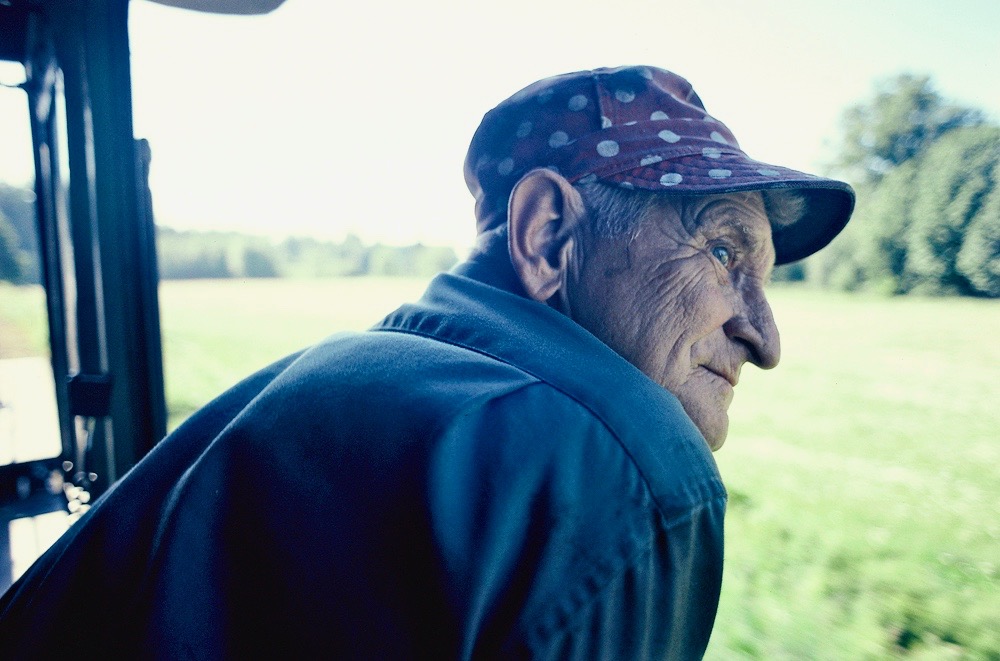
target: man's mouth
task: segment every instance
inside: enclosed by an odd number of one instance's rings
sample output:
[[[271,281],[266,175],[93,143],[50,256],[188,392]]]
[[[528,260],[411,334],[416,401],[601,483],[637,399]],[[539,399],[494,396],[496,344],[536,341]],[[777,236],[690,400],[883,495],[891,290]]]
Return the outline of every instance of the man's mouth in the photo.
[[[703,368],[721,378],[727,382],[733,387],[735,388],[738,382],[739,378],[738,372],[733,372],[709,365],[702,365]]]

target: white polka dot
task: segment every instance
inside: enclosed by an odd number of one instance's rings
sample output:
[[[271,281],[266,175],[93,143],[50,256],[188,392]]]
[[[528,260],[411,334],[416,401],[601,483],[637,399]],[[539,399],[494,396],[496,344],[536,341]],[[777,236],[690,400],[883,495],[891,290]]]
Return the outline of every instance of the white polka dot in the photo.
[[[551,148],[557,148],[569,144],[569,137],[567,133],[563,131],[554,131],[549,138],[548,143]]]
[[[599,179],[596,174],[591,173],[581,177],[578,181],[578,183],[583,184],[590,184],[595,182]]]
[[[602,129],[610,128],[613,125],[611,120],[607,117],[602,115],[601,119]]]
[[[654,155],[647,155],[641,159],[640,164],[642,166],[646,166],[654,164],[662,161],[664,159],[660,156]]]
[[[666,186],[671,186],[679,184],[683,179],[681,175],[677,173],[665,173],[660,179],[661,185]]]
[[[714,131],[710,134],[710,138],[714,141],[723,144],[729,144],[725,137],[718,132]]]
[[[539,93],[536,98],[539,103],[544,104],[548,102],[552,97],[555,92],[551,89],[546,89]]]
[[[650,116],[650,120],[654,121],[665,120],[670,119],[666,112],[658,111],[653,112]]]
[[[637,124],[638,122],[634,120],[632,121],[627,122],[623,125],[628,126],[632,126]]]
[[[758,169],[757,172],[764,176],[779,176],[780,172],[776,170],[770,169]]]
[[[725,169],[711,169],[708,173],[710,177],[717,179],[721,179],[730,177],[733,173],[729,170]]]
[[[638,69],[640,75],[647,80],[653,80],[653,74],[652,70],[647,67],[642,67]]]
[[[658,136],[663,140],[670,143],[677,143],[680,139],[679,135],[669,130],[663,130],[658,133]]]
[[[587,106],[588,102],[587,97],[581,94],[577,94],[579,95],[575,95],[569,99],[568,106],[569,110],[574,111],[578,111],[582,110]]]
[[[514,167],[514,163],[513,159],[508,157],[500,161],[497,166],[497,173],[503,176],[509,175],[513,171]]]
[[[619,187],[630,190],[632,190],[635,188],[633,184],[629,182],[620,182],[618,183]]]
[[[702,151],[702,155],[707,158],[715,159],[720,158],[721,154],[721,150],[719,148],[709,147],[705,147]]]
[[[624,103],[629,103],[634,100],[636,95],[633,91],[625,89],[620,89],[615,92],[615,97],[619,102]]]
[[[606,140],[597,144],[597,153],[604,157],[613,157],[619,153],[619,144],[612,140]]]
[[[531,121],[523,121],[518,127],[516,131],[516,136],[519,138],[523,138],[528,136],[531,132],[533,125]]]
[[[475,167],[476,170],[480,169],[485,166],[490,159],[490,157],[484,154],[479,157],[476,162]]]

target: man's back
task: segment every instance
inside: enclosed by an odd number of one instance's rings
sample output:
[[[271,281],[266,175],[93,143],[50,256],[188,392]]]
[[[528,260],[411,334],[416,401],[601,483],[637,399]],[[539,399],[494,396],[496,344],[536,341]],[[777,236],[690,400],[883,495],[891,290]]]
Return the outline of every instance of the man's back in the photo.
[[[369,333],[334,338],[253,376],[199,413],[163,443],[83,521],[5,599],[0,642],[61,644],[64,639],[84,640],[94,655],[215,658],[261,652],[398,659],[423,652],[435,657],[506,656],[634,656],[705,649],[720,586],[723,491],[705,444],[672,398],[590,335],[547,307],[456,275],[440,276],[420,305],[406,306]]]

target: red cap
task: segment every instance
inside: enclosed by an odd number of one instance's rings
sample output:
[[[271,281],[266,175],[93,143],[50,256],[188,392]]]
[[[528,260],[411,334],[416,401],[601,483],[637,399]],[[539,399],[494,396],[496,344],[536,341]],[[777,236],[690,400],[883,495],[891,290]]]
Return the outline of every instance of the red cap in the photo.
[[[778,264],[796,261],[825,247],[847,224],[854,206],[854,193],[849,184],[750,159],[740,148],[735,136],[723,123],[708,114],[696,92],[684,78],[665,70],[642,65],[571,73],[542,80],[518,92],[486,114],[472,140],[465,162],[465,179],[476,200],[477,227],[481,233],[506,222],[507,200],[514,185],[526,172],[539,167],[553,168],[571,183],[597,180],[620,187],[688,195],[771,189],[796,189],[808,202],[804,216],[791,223],[772,227]]]

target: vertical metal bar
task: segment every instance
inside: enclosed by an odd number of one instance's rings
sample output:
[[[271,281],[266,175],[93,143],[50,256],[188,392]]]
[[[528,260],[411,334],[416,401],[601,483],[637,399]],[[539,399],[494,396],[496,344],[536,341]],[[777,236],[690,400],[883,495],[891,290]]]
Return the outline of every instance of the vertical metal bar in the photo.
[[[95,175],[94,132],[90,85],[87,69],[87,45],[81,23],[86,8],[84,4],[56,0],[45,7],[52,24],[57,59],[63,72],[66,112],[66,123],[70,181],[69,198],[70,225],[73,248],[76,303],[76,347],[80,373],[98,375],[109,371],[101,249],[98,230]],[[104,418],[92,427],[93,433],[89,435],[81,425],[86,422],[77,418],[73,435],[76,448],[72,454],[80,470],[79,457],[88,453],[87,471],[95,473],[102,479],[94,488],[95,494],[107,487],[116,472],[108,451],[115,444],[110,421]],[[97,451],[87,453],[84,443]]]
[[[59,59],[62,66],[65,89],[67,136],[70,176],[69,203],[74,254],[76,290],[77,343],[81,373],[101,374],[107,370],[106,332],[104,314],[103,285],[95,192],[95,162],[93,150],[93,127],[87,78],[85,74],[83,46],[79,39],[62,39],[58,42],[62,47]]]
[[[66,382],[66,376],[71,368],[68,322],[72,323],[66,292],[64,259],[72,253],[64,248],[60,236],[60,227],[68,223],[61,201],[57,130],[56,126],[58,73],[49,37],[37,14],[32,16],[29,30],[26,62],[27,80],[26,84],[35,164],[36,211],[42,279],[45,291],[53,373],[55,377],[55,390],[63,457],[72,456],[72,418],[69,412]]]
[[[162,354],[162,344],[158,300],[159,273],[156,246],[156,232],[151,193],[148,182],[152,158],[151,148],[147,140],[141,139],[135,141],[138,196],[136,226],[137,277],[139,286],[138,299],[142,305],[142,323],[140,327],[145,335],[143,342],[145,354],[143,363],[147,372],[145,376],[149,398],[149,429],[145,432],[151,442],[143,451],[147,451],[166,434],[167,419]]]
[[[152,220],[144,202],[145,181],[139,181],[132,121],[131,78],[127,28],[128,0],[89,0],[86,37],[94,126],[94,150],[97,166],[96,187],[108,329],[109,336],[115,339],[108,345],[111,370],[117,385],[111,403],[111,413],[115,428],[114,462],[119,472],[132,466],[163,437],[165,430],[156,264]]]

